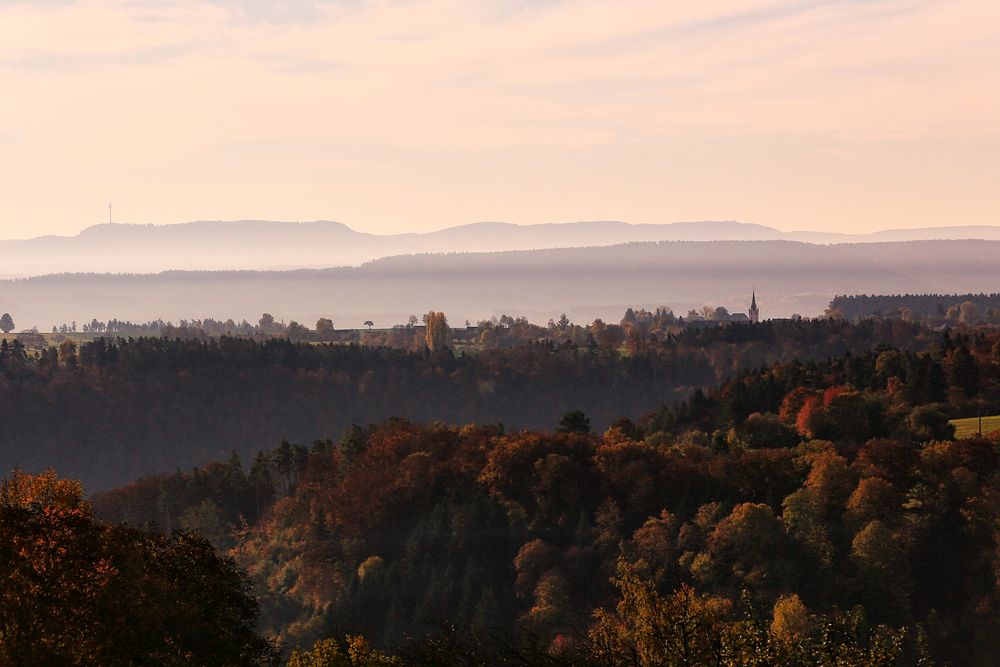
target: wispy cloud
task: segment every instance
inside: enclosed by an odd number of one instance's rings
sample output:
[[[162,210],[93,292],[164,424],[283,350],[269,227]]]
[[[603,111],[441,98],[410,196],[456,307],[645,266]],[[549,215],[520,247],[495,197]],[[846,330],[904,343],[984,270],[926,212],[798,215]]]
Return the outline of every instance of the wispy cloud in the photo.
[[[208,0],[212,4],[225,8],[240,20],[252,22],[262,22],[279,24],[292,23],[308,23],[320,20],[329,8],[360,8],[363,4],[363,0]]]
[[[0,67],[4,67],[37,72],[58,71],[91,72],[97,68],[124,65],[155,65],[195,54],[203,45],[196,43],[172,44],[138,49],[130,51],[98,52],[40,52],[29,55],[8,57],[0,59]]]
[[[347,62],[335,60],[281,55],[264,55],[260,56],[261,61],[268,63],[280,72],[290,74],[324,74],[342,70],[350,66]]]

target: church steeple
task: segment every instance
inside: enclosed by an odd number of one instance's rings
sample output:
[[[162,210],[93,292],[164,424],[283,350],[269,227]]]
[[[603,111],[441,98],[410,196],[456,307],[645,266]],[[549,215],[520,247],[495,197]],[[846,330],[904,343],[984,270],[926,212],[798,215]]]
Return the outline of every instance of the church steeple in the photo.
[[[751,322],[754,323],[759,323],[759,311],[758,307],[756,303],[755,292],[755,288],[752,292],[752,299],[748,315]]]

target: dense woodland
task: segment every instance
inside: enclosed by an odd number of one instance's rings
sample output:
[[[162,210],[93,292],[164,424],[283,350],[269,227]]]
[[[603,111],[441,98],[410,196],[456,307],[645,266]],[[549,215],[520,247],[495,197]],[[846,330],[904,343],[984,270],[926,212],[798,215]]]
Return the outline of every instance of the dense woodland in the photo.
[[[336,366],[353,395],[355,377],[373,382],[373,367],[400,385],[362,396],[407,405],[460,394],[491,376],[497,408],[570,395],[593,400],[555,404],[539,429],[500,419],[369,418],[333,424],[320,437],[285,435],[247,455],[234,447],[208,466],[147,476],[84,502],[79,484],[16,472],[0,491],[0,556],[6,563],[0,623],[0,662],[43,654],[42,664],[383,665],[993,665],[1000,630],[1000,435],[954,441],[950,417],[1000,412],[1000,334],[987,327],[940,333],[904,320],[781,322],[671,332],[668,313],[632,313],[618,335],[599,325],[577,329],[592,340],[513,344],[456,356],[448,347],[443,314],[430,313],[426,351],[245,340],[102,340],[32,358],[16,345],[2,346],[5,403],[17,400],[13,387],[57,394],[65,410],[90,386],[92,411],[110,404],[125,422],[133,409],[185,387],[192,403],[234,393],[257,409],[291,391],[298,401],[321,390]],[[661,385],[664,371],[685,373],[686,400],[646,404],[633,397]],[[2,423],[12,441],[33,431],[7,413]],[[133,616],[145,632],[122,627]],[[212,421],[187,424],[186,435]]]
[[[971,335],[942,334],[920,353],[883,345],[869,352],[807,362],[781,362],[750,372],[637,420],[620,419],[596,435],[585,413],[569,412],[553,431],[514,431],[498,425],[451,427],[393,419],[376,427],[350,427],[339,439],[282,445],[254,457],[248,471],[236,458],[189,472],[148,478],[94,498],[96,512],[107,519],[195,530],[234,555],[256,584],[262,607],[261,630],[309,651],[296,653],[291,664],[307,665],[314,655],[349,655],[345,637],[361,637],[408,664],[825,664],[993,664],[1000,621],[998,438],[953,441],[949,415],[1000,409],[1000,338],[992,331]],[[684,627],[697,638],[681,642]]]
[[[577,408],[587,413],[595,428],[604,429],[620,416],[644,414],[687,396],[694,387],[709,387],[746,369],[793,359],[819,359],[887,344],[910,350],[927,349],[937,334],[905,321],[852,324],[840,321],[784,322],[671,332],[673,315],[639,312],[623,324],[594,323],[588,327],[555,323],[552,330],[515,320],[485,327],[478,334],[486,342],[457,353],[448,347],[447,329],[439,337],[421,335],[419,351],[387,346],[294,343],[283,339],[212,338],[207,340],[152,338],[102,338],[79,345],[65,340],[59,347],[30,352],[18,343],[0,343],[0,461],[33,472],[54,466],[60,474],[81,480],[90,492],[121,484],[142,475],[226,460],[234,450],[245,462],[283,440],[303,444],[339,435],[353,423],[365,425],[397,416],[420,422],[503,423],[508,429],[553,428],[562,414]],[[415,333],[405,334],[413,345]]]

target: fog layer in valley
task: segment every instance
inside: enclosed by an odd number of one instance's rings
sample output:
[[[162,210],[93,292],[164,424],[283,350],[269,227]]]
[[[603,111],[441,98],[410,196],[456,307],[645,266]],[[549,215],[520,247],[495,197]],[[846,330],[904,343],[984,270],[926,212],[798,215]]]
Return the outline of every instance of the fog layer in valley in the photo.
[[[2,309],[13,313],[18,330],[33,326],[45,331],[62,322],[116,319],[137,321],[211,317],[256,320],[262,312],[311,325],[320,317],[331,317],[338,328],[359,327],[369,319],[379,328],[405,323],[408,315],[441,309],[455,326],[505,312],[543,322],[564,312],[579,323],[599,317],[617,322],[626,306],[669,306],[682,315],[690,308],[710,304],[744,311],[755,287],[763,317],[820,316],[836,294],[994,292],[1000,284],[1000,241],[924,241],[889,243],[820,245],[783,241],[626,243],[620,246],[509,252],[403,256],[382,259],[354,268],[283,271],[197,272],[172,271],[145,275],[54,275],[0,282]]]

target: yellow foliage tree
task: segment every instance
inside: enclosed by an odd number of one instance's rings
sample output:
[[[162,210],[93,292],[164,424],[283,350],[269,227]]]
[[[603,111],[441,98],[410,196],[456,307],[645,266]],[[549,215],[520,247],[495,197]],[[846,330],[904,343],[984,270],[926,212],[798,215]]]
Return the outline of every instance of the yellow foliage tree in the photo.
[[[83,499],[83,487],[77,480],[59,479],[52,469],[37,475],[25,474],[18,470],[13,471],[10,477],[0,482],[0,506],[9,507],[28,507],[34,505],[45,507],[58,508],[62,510],[86,509],[86,504]]]
[[[438,311],[429,311],[425,317],[426,331],[425,338],[427,346],[431,352],[435,352],[445,349],[448,345],[450,330],[445,314]]]
[[[793,594],[780,597],[774,606],[771,628],[771,632],[775,637],[789,642],[799,640],[805,637],[810,630],[812,624],[808,610],[797,594]]]
[[[287,667],[402,667],[402,661],[395,657],[389,656],[372,648],[366,639],[360,636],[348,636],[343,643],[331,638],[317,641],[311,650],[294,649],[287,663]]]

